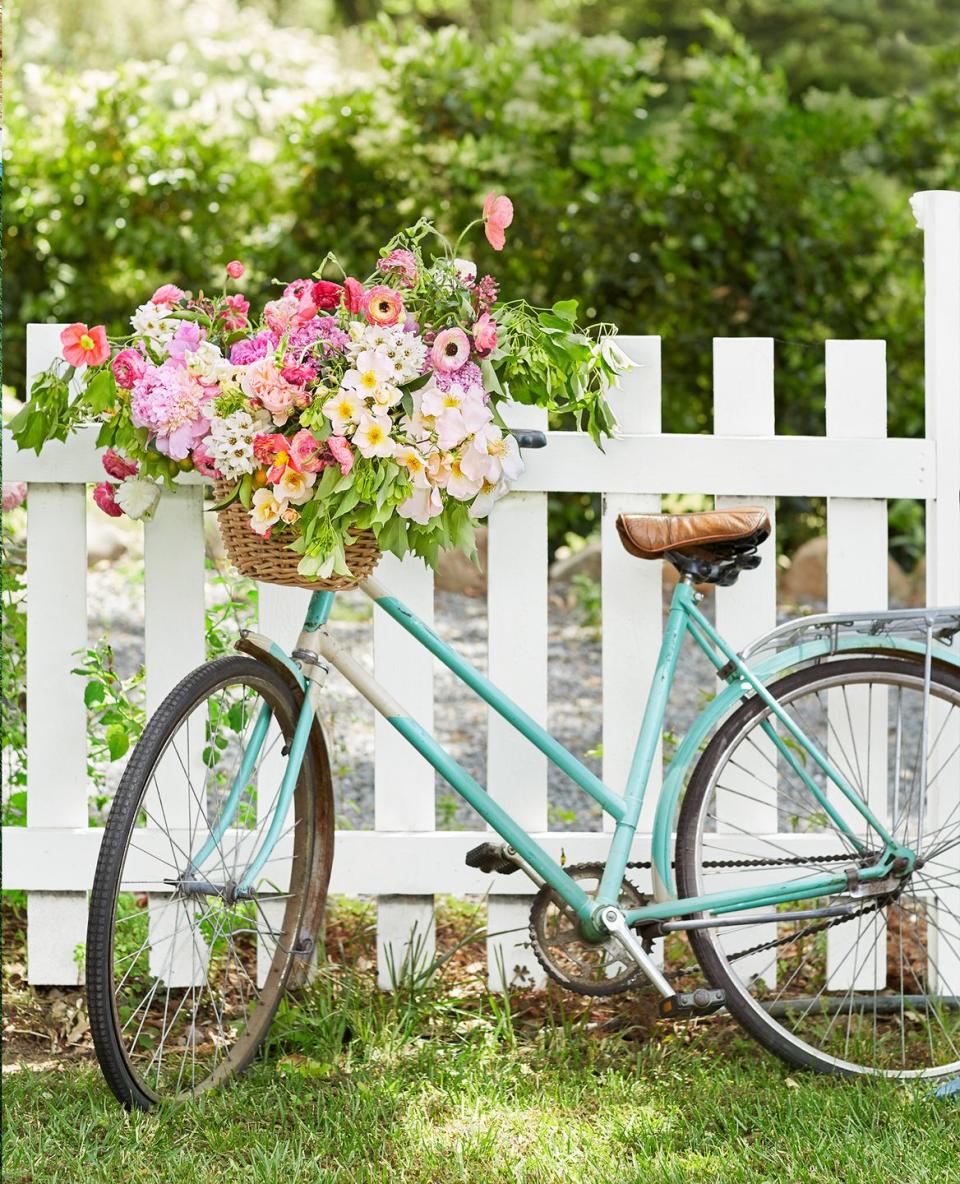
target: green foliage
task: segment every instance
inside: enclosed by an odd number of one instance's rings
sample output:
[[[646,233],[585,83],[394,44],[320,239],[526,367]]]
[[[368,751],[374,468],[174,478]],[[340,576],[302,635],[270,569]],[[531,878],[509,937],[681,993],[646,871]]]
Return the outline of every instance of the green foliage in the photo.
[[[26,825],[26,634],[25,533],[22,520],[23,510],[3,515],[3,561],[0,570],[2,605],[2,634],[0,640],[0,746],[3,754],[3,790],[2,825]]]

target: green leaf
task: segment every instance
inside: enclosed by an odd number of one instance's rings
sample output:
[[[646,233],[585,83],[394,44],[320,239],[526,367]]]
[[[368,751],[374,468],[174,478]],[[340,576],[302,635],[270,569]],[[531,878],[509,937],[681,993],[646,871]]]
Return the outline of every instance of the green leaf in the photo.
[[[121,757],[129,750],[129,737],[127,729],[117,723],[107,727],[105,736],[111,760],[115,761]]]
[[[105,699],[106,692],[103,683],[99,681],[91,681],[86,685],[84,693],[84,699],[85,705],[89,708],[101,702]]]
[[[579,304],[578,299],[566,299],[554,303],[551,310],[559,317],[571,325],[575,323]]]
[[[245,474],[238,487],[237,494],[241,503],[245,509],[249,510],[252,506],[253,488],[253,478],[252,474]]]
[[[99,370],[87,384],[83,395],[83,399],[94,413],[99,414],[109,409],[116,401],[117,388],[116,381],[112,372],[108,367]]]

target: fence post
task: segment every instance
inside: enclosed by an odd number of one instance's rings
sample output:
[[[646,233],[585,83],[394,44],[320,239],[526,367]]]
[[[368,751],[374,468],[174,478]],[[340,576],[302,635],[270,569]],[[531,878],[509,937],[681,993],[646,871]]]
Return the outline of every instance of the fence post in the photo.
[[[827,592],[829,612],[885,609],[888,595],[888,533],[886,499],[827,498]],[[828,752],[881,819],[887,818],[887,687],[855,687],[828,691],[829,734],[825,738]],[[826,428],[828,437],[885,437],[887,430],[886,354],[884,341],[832,341],[826,342]],[[886,981],[886,923],[881,912],[865,923],[872,928],[873,946],[864,957],[859,927],[840,926],[827,932],[828,989],[882,989]],[[838,791],[832,795],[838,809],[855,828],[862,825],[856,811]],[[869,742],[867,760],[851,759],[849,754],[863,753]]]
[[[926,434],[936,449],[936,495],[927,501],[927,603],[932,606],[960,605],[960,192],[930,191],[915,194],[911,201],[915,216],[924,233]],[[960,792],[960,721],[947,721],[944,709],[931,712],[930,736],[937,738],[927,755],[928,767],[937,770],[927,792],[937,786],[927,807],[931,831],[955,821]],[[929,952],[931,976],[939,979],[944,993],[955,992],[960,978],[960,949],[946,939]],[[960,871],[960,845],[938,857],[943,861],[941,876]],[[960,887],[952,887],[939,894],[954,915],[960,912]]]
[[[515,492],[498,502],[490,514],[488,545],[488,676],[540,724],[547,723],[547,495],[535,492]],[[492,708],[488,710],[487,789],[529,832],[547,829],[547,758],[526,742]],[[487,919],[487,939],[488,980],[491,990],[502,991],[514,986],[543,986],[546,977],[529,945],[530,884],[523,876],[526,894],[492,895],[488,898]],[[547,427],[547,411],[534,407],[514,405],[504,409],[509,425],[543,431]]]
[[[714,435],[736,437],[775,436],[774,343],[772,338],[713,339]],[[758,570],[744,574],[734,587],[716,587],[716,621],[718,629],[736,649],[776,625],[776,498],[748,495],[716,496],[717,510],[757,506],[768,510],[772,532],[759,549],[763,562]],[[739,767],[726,770],[723,788],[717,788],[718,829],[733,834],[774,834],[778,828],[776,776],[771,786],[771,768],[776,769],[776,756],[771,743],[761,740],[738,757]],[[737,965],[738,973],[746,979],[761,975],[771,988],[776,981],[777,959],[770,952],[742,959]],[[751,945],[776,938],[776,924],[753,927],[748,933]],[[730,948],[737,949],[738,939],[735,931],[728,931]],[[755,883],[745,874],[744,882]]]

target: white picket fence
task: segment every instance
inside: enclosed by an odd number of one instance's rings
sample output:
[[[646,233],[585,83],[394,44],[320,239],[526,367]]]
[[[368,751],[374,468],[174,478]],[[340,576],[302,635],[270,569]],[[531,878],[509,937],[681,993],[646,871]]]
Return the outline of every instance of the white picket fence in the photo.
[[[777,437],[774,425],[774,342],[769,338],[714,340],[714,433],[694,436],[661,434],[660,339],[649,336],[621,339],[637,365],[614,398],[623,433],[601,456],[586,437],[552,432],[546,450],[527,454],[527,472],[490,518],[488,674],[542,723],[547,713],[547,493],[596,490],[603,494],[603,778],[616,789],[625,782],[643,699],[655,664],[662,623],[661,569],[625,555],[614,524],[620,510],[659,511],[663,493],[713,493],[719,507],[760,503],[774,515],[777,496],[827,497],[829,606],[851,610],[884,607],[887,599],[887,498],[922,498],[927,504],[927,603],[960,604],[960,192],[930,192],[914,197],[914,211],[925,236],[926,314],[926,436],[922,439],[887,439],[885,342],[873,340],[826,342],[826,437]],[[102,830],[89,826],[83,682],[69,673],[87,639],[85,486],[103,475],[89,432],[36,456],[6,445],[5,479],[28,481],[28,826],[3,829],[3,884],[28,892],[28,977],[35,984],[76,983],[75,948],[85,939],[86,901]],[[434,771],[388,726],[377,720],[374,830],[338,832],[332,892],[377,897],[381,983],[413,934],[425,957],[433,948],[435,893],[489,894],[488,930],[488,953],[492,986],[500,985],[499,966],[510,980],[543,981],[524,939],[530,897],[518,878],[488,877],[464,866],[464,853],[480,839],[477,833],[435,830]],[[177,494],[166,495],[145,533],[145,657],[148,707],[153,708],[180,677],[203,659],[202,488],[189,480]],[[548,831],[546,760],[490,712],[487,746],[488,790],[552,851],[574,861],[604,858],[607,834]],[[427,728],[433,717],[433,662],[384,614],[375,614],[375,674]],[[765,563],[733,587],[716,589],[720,631],[739,645],[776,623],[774,536],[763,547]],[[428,622],[433,608],[433,577],[421,564],[385,558],[377,575]],[[259,629],[288,645],[294,640],[307,594],[261,586]],[[59,348],[58,326],[34,325],[28,331],[28,371],[43,370]],[[644,857],[661,773],[657,762],[634,855]],[[518,409],[517,426],[545,427],[539,410]]]

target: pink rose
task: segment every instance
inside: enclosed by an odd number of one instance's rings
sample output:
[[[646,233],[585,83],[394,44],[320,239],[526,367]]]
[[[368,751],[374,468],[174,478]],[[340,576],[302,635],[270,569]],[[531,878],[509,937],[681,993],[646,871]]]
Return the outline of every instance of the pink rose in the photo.
[[[136,475],[139,469],[139,465],[124,458],[113,449],[108,447],[102,458],[102,462],[104,469],[108,475],[120,481],[128,477]]]
[[[318,310],[329,311],[335,310],[339,305],[343,289],[341,285],[328,281],[321,280],[313,283],[312,288],[312,298]]]
[[[281,371],[281,375],[285,381],[299,387],[304,387],[317,376],[314,368],[307,364],[302,363],[300,364],[284,366]]]
[[[326,445],[340,467],[342,476],[348,474],[354,465],[354,456],[351,446],[345,437],[332,435],[327,438]]]
[[[257,400],[271,415],[276,425],[281,426],[286,422],[296,404],[297,397],[300,393],[299,389],[285,380],[278,369],[274,358],[268,356],[253,362],[248,366],[241,382],[241,388],[249,398]]]
[[[289,440],[289,454],[291,461],[298,470],[304,472],[319,472],[324,466],[324,462],[321,456],[322,445],[308,429],[301,429]]]
[[[347,277],[344,282],[344,303],[349,313],[356,315],[363,309],[365,295],[363,285],[356,279],[352,277]]]
[[[184,355],[186,351],[195,351],[206,335],[205,331],[196,323],[191,321],[182,321],[176,331],[172,339],[168,342],[166,347],[169,358],[174,359],[185,365]]]
[[[487,355],[497,347],[497,325],[486,311],[479,317],[472,330],[475,346],[478,353]]]
[[[124,389],[131,389],[146,371],[147,364],[145,358],[136,350],[129,347],[120,351],[112,361],[112,370],[118,386]]]
[[[184,299],[186,294],[182,289],[175,285],[168,283],[159,287],[151,298],[151,302],[156,305],[169,306],[178,303]]]
[[[238,260],[231,260],[226,266],[226,270],[229,277],[233,279],[238,279],[243,276],[245,269],[243,263]]]
[[[104,482],[97,485],[93,491],[93,497],[96,504],[103,512],[112,517],[122,516],[123,512],[115,500],[115,495],[116,486],[108,482]]]
[[[280,337],[288,331],[292,332],[303,327],[316,315],[317,307],[314,302],[309,288],[305,288],[298,296],[291,294],[269,303],[264,307],[264,318],[269,328]]]

